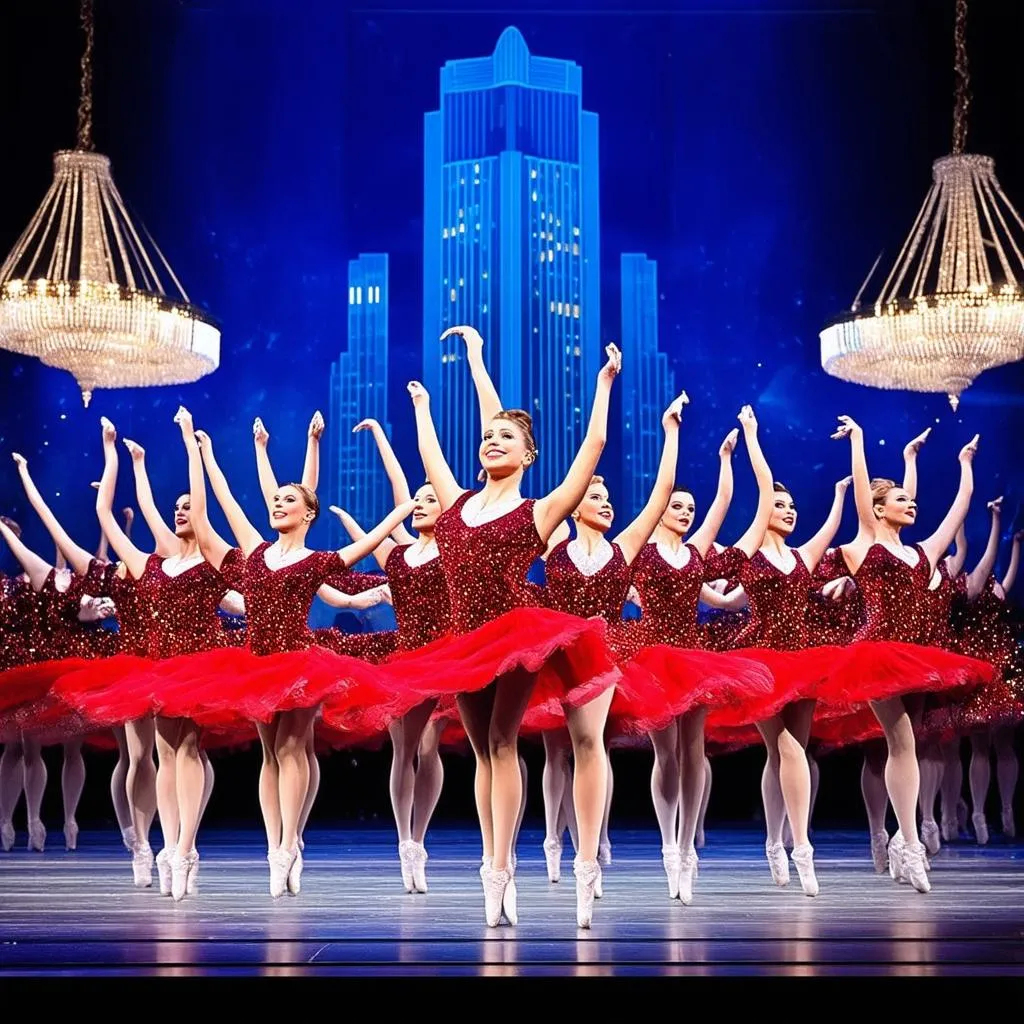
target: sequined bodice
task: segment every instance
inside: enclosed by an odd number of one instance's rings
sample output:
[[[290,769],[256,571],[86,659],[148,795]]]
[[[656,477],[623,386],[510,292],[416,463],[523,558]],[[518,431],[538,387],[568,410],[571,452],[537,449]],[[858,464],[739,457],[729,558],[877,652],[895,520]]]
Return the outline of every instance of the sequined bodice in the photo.
[[[220,573],[203,559],[177,576],[170,576],[163,569],[163,557],[153,554],[147,560],[144,572],[135,583],[141,605],[150,614],[151,626],[148,632],[151,657],[165,658],[212,649],[223,644],[223,634],[217,612],[220,603],[229,589]]]
[[[923,599],[928,620],[927,633],[927,641],[930,645],[950,650],[956,649],[956,644],[952,629],[953,603],[966,594],[966,579],[962,574],[954,580],[949,573],[946,559],[944,557],[939,563],[937,571],[940,577],[940,582],[935,588],[925,587]]]
[[[455,503],[438,518],[435,531],[452,612],[452,630],[459,635],[469,632],[515,608],[536,603],[527,584],[527,572],[544,549],[533,519],[534,500],[525,500],[510,512],[496,519],[473,527],[466,525],[462,518],[462,508],[474,492],[464,492]]]
[[[34,597],[30,584],[22,577],[11,577],[0,574],[0,670],[10,668],[32,660],[29,651],[29,635],[31,620],[34,614]]]
[[[39,591],[33,595],[33,612],[29,620],[29,656],[32,661],[89,656],[90,651],[85,630],[77,620],[83,593],[83,578],[72,575],[67,589],[61,592],[56,585],[56,571],[51,569]]]
[[[859,588],[855,589],[841,600],[834,600],[820,594],[820,588],[826,584],[852,574],[845,560],[840,547],[828,550],[819,563],[812,577],[812,588],[805,618],[808,645],[842,645],[850,642],[863,623],[864,616],[863,601]]]
[[[918,563],[913,567],[880,544],[871,545],[856,575],[856,583],[863,596],[865,621],[855,636],[856,640],[876,640],[928,644],[931,623],[926,592],[930,576],[929,562],[920,546],[915,547],[918,554]]]
[[[800,650],[807,646],[805,619],[811,585],[811,575],[799,552],[791,548],[795,560],[793,567],[788,573],[775,566],[759,549],[749,560],[737,548],[730,548],[744,559],[737,577],[747,596],[750,612],[750,620],[736,637],[735,642],[738,647],[755,646],[776,650]]]
[[[704,646],[697,619],[697,609],[701,588],[706,578],[707,564],[693,545],[686,544],[690,557],[683,567],[673,566],[662,557],[655,542],[643,545],[632,565],[632,580],[641,600],[642,615],[638,629],[644,638],[644,643],[654,644],[663,643],[686,648],[698,648]]]
[[[1020,623],[1015,621],[1013,605],[1001,599],[995,593],[995,578],[990,576],[980,594],[972,600],[958,604],[957,621],[961,627],[957,633],[961,653],[994,663],[1004,670],[1004,675],[1012,665],[1014,675],[1018,674],[1021,657]]]
[[[557,545],[547,557],[545,591],[548,605],[557,610],[582,617],[600,616],[611,622],[621,619],[631,580],[631,571],[618,544],[611,544],[613,553],[607,563],[590,576],[582,573],[568,553],[569,540]]]
[[[383,585],[385,578],[382,574],[361,572],[348,569],[342,566],[339,558],[337,568],[332,571],[324,581],[324,584],[346,595],[353,596]]]
[[[115,604],[118,626],[118,646],[121,652],[141,656],[148,655],[152,641],[150,634],[151,625],[154,621],[152,610],[143,607],[142,594],[137,581],[128,574],[123,578],[117,574],[117,564],[101,563],[94,559],[90,563],[84,586],[87,593],[95,597],[109,597]]]
[[[451,610],[440,556],[419,565],[410,566],[406,560],[405,553],[411,545],[395,545],[389,554],[385,564],[385,571],[391,591],[394,611],[398,627],[398,648],[406,650],[416,649],[436,639],[448,631],[451,625]]]

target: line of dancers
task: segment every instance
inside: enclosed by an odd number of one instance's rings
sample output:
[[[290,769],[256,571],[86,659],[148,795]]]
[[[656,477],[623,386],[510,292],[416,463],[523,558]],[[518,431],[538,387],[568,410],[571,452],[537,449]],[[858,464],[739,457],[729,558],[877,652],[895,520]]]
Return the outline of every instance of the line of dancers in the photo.
[[[119,453],[115,425],[102,420],[103,469],[95,502],[103,537],[118,560],[79,547],[51,512],[20,455],[14,455],[25,491],[59,551],[53,565],[24,546],[14,523],[0,519],[0,531],[24,572],[2,580],[0,690],[0,840],[10,850],[14,806],[25,792],[30,846],[43,850],[41,745],[64,743],[65,840],[74,849],[83,745],[118,746],[111,792],[136,883],[181,900],[198,891],[198,831],[214,780],[208,752],[260,742],[259,800],[267,836],[271,896],[301,893],[305,826],[319,787],[318,751],[392,742],[391,788],[402,880],[407,892],[427,892],[425,835],[442,786],[441,746],[470,746],[483,853],[480,871],[487,925],[518,921],[515,848],[526,793],[519,735],[543,737],[547,869],[558,881],[564,830],[573,834],[578,926],[589,928],[609,860],[610,746],[650,744],[655,755],[651,786],[670,898],[692,903],[711,781],[709,756],[763,743],[767,754],[762,780],[768,866],[775,884],[788,884],[791,863],[808,897],[820,891],[808,832],[818,763],[830,751],[857,743],[864,748],[863,790],[876,869],[924,893],[930,890],[928,854],[958,833],[961,738],[971,736],[974,832],[985,843],[990,741],[997,747],[1004,831],[1012,835],[1013,730],[1022,718],[1020,625],[1007,598],[1019,563],[1020,534],[1002,583],[992,578],[1000,536],[1000,501],[991,503],[992,533],[982,561],[966,574],[963,525],[972,497],[977,436],[961,450],[957,497],[932,535],[910,546],[901,531],[916,524],[917,457],[928,431],[906,446],[903,483],[869,476],[862,427],[843,415],[833,437],[850,442],[851,475],[837,483],[831,511],[821,528],[798,548],[789,544],[798,520],[794,497],[769,468],[749,405],[720,445],[718,489],[698,527],[694,496],[675,481],[685,392],[664,411],[662,457],[649,500],[635,520],[618,529],[605,479],[596,474],[606,440],[609,400],[623,357],[613,344],[596,381],[587,433],[562,483],[543,498],[523,499],[521,483],[540,453],[527,412],[505,408],[488,373],[479,332],[462,325],[445,331],[441,342],[461,344],[475,386],[481,426],[479,490],[465,489],[453,476],[434,428],[429,395],[418,381],[408,384],[425,482],[414,494],[380,424],[366,420],[392,487],[395,509],[369,529],[333,505],[351,541],[338,551],[312,551],[305,540],[321,509],[316,493],[323,419],[312,417],[301,482],[279,485],[269,458],[269,433],[260,419],[252,430],[258,473],[273,541],[266,540],[234,498],[208,436],[182,407],[175,417],[188,459],[188,486],[165,523],[151,492],[143,447],[127,439],[139,509],[154,539],[153,551],[139,549],[113,512]],[[343,610],[392,603],[398,628],[362,634],[308,627],[314,597]],[[733,495],[733,462],[741,436],[759,494],[753,521],[732,545],[717,538]],[[851,485],[859,524],[852,542],[832,547]],[[221,538],[208,519],[208,485],[225,516],[233,539]],[[384,575],[351,569],[372,553]],[[158,817],[164,845],[154,856],[149,833]],[[900,827],[890,839],[884,827],[890,801]],[[544,585],[527,578],[538,559],[544,561]],[[942,827],[934,820],[941,789]]]

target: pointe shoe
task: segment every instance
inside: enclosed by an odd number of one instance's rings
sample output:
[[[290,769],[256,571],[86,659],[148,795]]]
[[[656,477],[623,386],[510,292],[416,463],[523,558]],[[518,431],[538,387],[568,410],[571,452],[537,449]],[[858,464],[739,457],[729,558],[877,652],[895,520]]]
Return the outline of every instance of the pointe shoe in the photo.
[[[515,924],[517,919],[517,911],[514,886],[511,874],[508,870],[497,871],[491,867],[481,866],[480,873],[484,888],[485,902],[485,919],[488,927],[498,927],[504,911],[507,915],[506,900],[509,889],[512,888],[511,911],[510,923]]]
[[[165,846],[155,858],[155,865],[157,869],[160,895],[165,896],[170,896],[172,891],[172,871],[171,866],[172,854]],[[133,871],[134,869],[134,857],[133,859]]]
[[[809,843],[795,846],[792,853],[792,860],[797,869],[798,874],[804,894],[809,897],[816,897],[819,892],[819,884],[816,878],[813,861],[813,848]]]
[[[192,865],[188,873],[186,884],[186,895],[191,896],[196,895],[198,891],[199,863],[199,855],[197,850],[193,848],[189,856],[193,858]]]
[[[267,857],[270,867],[270,894],[275,899],[282,897],[287,889],[287,882],[297,851],[278,848],[268,853]]]
[[[304,853],[304,839],[300,836],[298,840],[298,849],[299,853]]]
[[[898,883],[905,883],[907,879],[904,868],[904,856],[906,848],[906,844],[901,831],[897,830],[890,841],[887,849],[889,870],[890,877]]]
[[[574,861],[574,872],[576,879],[577,917],[577,926],[582,929],[590,929],[592,920],[594,901],[596,897],[595,888],[600,875],[600,866],[597,860],[589,861],[583,861],[577,856]]]
[[[546,864],[549,882],[556,883],[560,880],[560,862],[563,848],[560,840],[556,838],[546,838],[543,843],[543,848]]]
[[[16,832],[10,819],[0,822],[0,844],[4,852],[8,852],[14,847],[16,840]]]
[[[598,860],[599,869],[594,889],[594,897],[597,901],[603,899],[604,894],[603,885],[603,870],[600,869],[600,860]]]
[[[885,874],[889,864],[889,858],[888,849],[890,838],[885,829],[871,834],[871,854],[876,873]]]
[[[669,846],[663,846],[662,851],[663,866],[666,874],[670,899],[677,899],[679,892],[679,875],[681,864],[681,857],[679,848],[676,844]]]
[[[982,812],[972,814],[972,822],[976,837],[977,844],[980,846],[986,845],[989,841],[989,831],[985,814]]]
[[[598,862],[603,866],[609,866],[612,862],[612,851],[610,842],[599,842]]]
[[[77,823],[74,819],[70,819],[64,823],[63,833],[65,838],[65,849],[72,852],[76,850],[79,831]]]
[[[1015,821],[1013,807],[1009,808],[1003,808],[1001,814],[1001,821],[1004,837],[1010,839],[1015,838],[1016,833],[1015,826]]]
[[[695,848],[691,848],[681,859],[681,864],[679,873],[678,898],[683,905],[688,906],[692,904],[693,898],[693,886],[698,874],[698,857]]]
[[[773,882],[780,887],[788,885],[790,880],[789,859],[783,843],[774,843],[768,841],[765,848]]]
[[[415,847],[412,865],[413,873],[413,880],[415,891],[419,893],[427,893],[428,889],[425,872],[425,867],[426,863],[429,858],[428,854],[423,843],[415,843]]]
[[[961,796],[958,800],[956,811],[957,819],[958,831],[962,833],[967,831],[968,807],[966,800]]]
[[[296,844],[295,851],[295,855],[288,873],[286,883],[288,895],[297,896],[301,893],[301,878],[304,864],[302,852]]]
[[[125,847],[129,852],[134,852],[138,844],[138,839],[136,830],[134,826],[130,826],[122,830],[122,840]]]
[[[133,853],[132,860],[133,882],[136,887],[145,888],[152,886],[153,878],[154,857],[150,845],[138,846]],[[161,891],[163,891],[163,885],[161,879]]]
[[[404,840],[399,843],[399,853],[401,874],[402,880],[406,893],[411,893],[415,891],[415,886],[413,876],[413,863],[415,852],[415,843],[411,840]]]
[[[512,850],[510,856],[508,869],[511,875],[515,875],[517,867],[517,856],[515,850]]]
[[[921,826],[921,839],[928,853],[934,856],[940,852],[941,846],[941,842],[939,828],[937,824],[934,820],[923,820]]]
[[[903,876],[918,892],[927,893],[932,889],[927,875],[925,849],[922,843],[912,844],[906,844],[903,851]]]
[[[198,859],[196,851],[191,851],[186,857],[175,853],[171,860],[171,872],[172,876],[171,891],[172,899],[176,902],[183,900],[188,890],[188,878]]]
[[[36,819],[28,822],[28,838],[27,849],[40,852],[44,852],[47,831],[40,820]]]

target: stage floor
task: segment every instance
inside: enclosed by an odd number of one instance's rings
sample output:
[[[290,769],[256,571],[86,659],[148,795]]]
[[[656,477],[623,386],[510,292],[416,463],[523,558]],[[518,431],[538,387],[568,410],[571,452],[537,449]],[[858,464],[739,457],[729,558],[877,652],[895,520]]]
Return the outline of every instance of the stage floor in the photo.
[[[773,887],[763,854],[763,835],[752,830],[711,831],[692,907],[668,899],[656,832],[618,832],[591,931],[577,931],[571,853],[564,854],[562,882],[547,882],[539,832],[525,830],[519,842],[519,926],[493,929],[484,926],[477,834],[469,829],[436,829],[429,838],[428,895],[406,895],[401,886],[394,835],[377,829],[309,833],[302,896],[272,901],[266,889],[268,874],[261,832],[210,830],[202,835],[200,894],[177,905],[153,890],[132,889],[129,856],[105,835],[83,833],[77,853],[64,853],[56,832],[46,855],[25,852],[22,834],[16,851],[0,855],[0,976],[137,975],[646,975],[1024,975],[1024,846],[995,841],[985,849],[966,843],[947,847],[933,861],[933,892],[925,896],[873,873],[865,833],[819,833],[814,837],[821,893],[815,900],[802,896],[795,874],[787,889]]]

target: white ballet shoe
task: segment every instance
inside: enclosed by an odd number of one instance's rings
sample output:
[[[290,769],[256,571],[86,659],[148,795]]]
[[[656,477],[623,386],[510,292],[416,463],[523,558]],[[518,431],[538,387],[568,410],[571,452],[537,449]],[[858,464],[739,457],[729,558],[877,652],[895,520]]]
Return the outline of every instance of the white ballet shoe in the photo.
[[[270,895],[275,899],[282,897],[287,890],[287,882],[297,850],[289,850],[278,848],[268,853],[267,857],[270,868]]]
[[[34,820],[30,820],[28,824],[28,838],[27,849],[39,852],[44,852],[45,843],[47,834],[46,830],[43,824],[39,819]]]
[[[692,904],[694,883],[698,875],[698,856],[695,848],[691,848],[681,859],[678,888],[678,898],[683,905],[688,906]]]
[[[927,874],[925,851],[923,844],[918,843],[914,844],[905,844],[902,854],[902,870],[904,878],[918,891],[922,893],[930,893],[931,887]]]
[[[79,832],[79,828],[76,821],[73,818],[65,821],[63,831],[65,842],[65,847],[67,851],[71,852],[76,851]]]
[[[162,896],[171,896],[172,874],[171,866],[172,854],[165,846],[155,858],[155,865],[158,873],[159,891]],[[133,860],[133,870],[134,868],[134,858]]]
[[[819,884],[816,878],[813,860],[813,847],[808,843],[794,847],[791,859],[796,868],[804,894],[809,897],[816,897],[819,892]]]
[[[1011,839],[1016,837],[1014,812],[1012,807],[1008,808],[1002,808],[1001,817],[1002,830],[1005,838]]]
[[[516,895],[511,873],[507,870],[498,871],[490,867],[482,866],[480,871],[485,897],[485,919],[488,927],[498,927],[504,912],[512,925],[517,923],[517,912]]]
[[[599,869],[594,889],[594,898],[598,900],[602,900],[604,895],[603,884],[603,869],[600,868],[600,860],[598,858]]]
[[[411,893],[415,891],[415,886],[413,876],[413,863],[416,844],[411,840],[404,840],[399,843],[399,853],[402,882],[406,892]]]
[[[199,864],[199,855],[197,850],[193,848],[189,857],[194,859],[188,873],[186,884],[186,895],[191,896],[198,894]]]
[[[510,874],[515,875],[517,867],[517,856],[515,850],[513,850],[510,855],[509,864],[509,868]]]
[[[662,851],[663,866],[666,874],[670,899],[677,899],[679,892],[679,875],[681,864],[681,857],[679,848],[676,844],[669,846],[663,846]]]
[[[415,891],[419,893],[428,893],[428,888],[425,872],[425,867],[429,856],[423,843],[414,843],[415,847],[412,864],[413,880]]]
[[[774,843],[768,841],[765,848],[773,882],[779,887],[788,885],[790,880],[789,859],[783,843]]]
[[[198,858],[193,850],[188,855],[182,856],[176,853],[171,860],[171,896],[176,903],[183,900],[188,890],[188,877]]]
[[[563,847],[561,841],[556,838],[546,838],[543,843],[543,850],[544,852],[549,882],[556,883],[560,880],[560,864]]]
[[[138,845],[138,839],[136,830],[134,826],[130,826],[122,830],[122,840],[124,845],[127,850],[133,853]]]
[[[297,896],[301,893],[301,880],[303,869],[303,855],[297,844],[295,851],[295,855],[288,873],[286,883],[288,895]]]
[[[133,884],[137,887],[147,888],[152,886],[153,880],[154,857],[150,845],[136,847],[132,857]]]
[[[612,862],[612,850],[610,842],[599,842],[598,862],[603,866],[609,866]]]
[[[16,832],[11,820],[6,820],[0,823],[0,844],[4,852],[8,852],[14,847],[16,840]]]
[[[907,880],[904,869],[904,856],[906,848],[906,844],[901,831],[897,830],[890,841],[887,849],[889,874],[892,879],[898,883],[905,883]]]
[[[889,857],[888,850],[890,838],[885,829],[871,834],[870,838],[872,859],[876,873],[885,874],[889,864]]]
[[[583,861],[577,856],[574,861],[574,873],[576,880],[577,914],[577,924],[579,928],[590,929],[592,921],[594,902],[596,895],[595,889],[601,873],[598,861]]]
[[[982,812],[972,814],[972,824],[974,828],[977,844],[980,846],[986,845],[989,841],[989,831],[985,814]]]
[[[934,820],[923,820],[921,824],[920,837],[928,853],[933,856],[937,855],[940,851],[941,847],[941,842],[939,828],[937,824]]]

